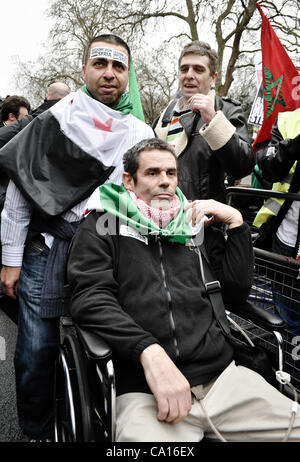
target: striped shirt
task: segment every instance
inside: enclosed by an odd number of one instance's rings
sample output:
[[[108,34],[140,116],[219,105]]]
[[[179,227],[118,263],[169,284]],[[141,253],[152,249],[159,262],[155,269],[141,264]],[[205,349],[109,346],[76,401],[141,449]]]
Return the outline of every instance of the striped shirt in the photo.
[[[24,247],[32,212],[32,208],[29,202],[24,197],[20,191],[12,181],[10,181],[7,189],[5,205],[1,215],[1,230],[2,252],[2,264],[8,266],[21,266],[23,257]],[[83,217],[88,199],[86,199],[78,204],[69,211],[62,215],[64,219],[70,222],[78,220]],[[54,238],[50,235],[45,233],[44,236],[46,245],[50,248]]]
[[[175,149],[183,133],[183,127],[180,122],[179,118],[184,114],[191,112],[189,106],[184,104],[184,100],[180,99],[175,106],[171,122],[170,123],[166,141]]]

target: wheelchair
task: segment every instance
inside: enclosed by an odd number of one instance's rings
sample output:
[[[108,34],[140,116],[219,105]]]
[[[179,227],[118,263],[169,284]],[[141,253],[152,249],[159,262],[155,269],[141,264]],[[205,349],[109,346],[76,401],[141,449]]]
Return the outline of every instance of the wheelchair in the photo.
[[[94,334],[82,329],[74,324],[71,333],[67,332],[60,347],[55,369],[55,391],[54,395],[55,437],[55,442],[115,442],[116,408],[116,390],[112,354],[106,343],[100,338]],[[227,316],[232,324],[232,333],[241,342],[246,332],[248,344],[253,345],[252,333],[248,329],[241,334],[239,326],[240,322],[249,323],[264,332],[264,343],[267,336],[273,338],[272,346],[274,351],[267,351],[271,361],[274,365],[274,370],[282,370],[284,361],[283,350],[285,323],[276,315],[254,305],[247,303],[237,315],[227,310]],[[278,387],[282,392],[282,383]]]
[[[101,338],[74,325],[72,333],[67,333],[60,347],[56,364],[54,404],[55,414],[55,440],[59,442],[83,442],[94,441],[111,442],[115,441],[116,408],[116,392],[112,356],[110,349]],[[247,303],[237,312],[226,307],[226,312],[231,328],[231,333],[237,341],[252,346],[262,348],[271,364],[273,372],[272,383],[281,392],[296,401],[300,388],[300,371],[295,362],[300,362],[298,358],[292,360],[293,344],[285,321],[278,315],[273,282],[281,281],[281,272],[290,271],[291,263],[281,261],[284,267],[274,271],[274,255],[254,248],[255,264],[254,270],[255,276],[253,286]],[[257,230],[251,226],[261,202],[249,206],[249,202],[237,201],[236,196],[249,196],[262,199],[275,195],[274,191],[235,187],[228,187],[227,192],[227,203],[241,209],[240,205],[244,207],[241,211],[245,221],[250,225],[253,241],[257,238]],[[285,198],[300,200],[300,195],[284,194]],[[300,262],[295,262],[295,271],[300,271]],[[290,288],[283,283],[284,296]],[[268,263],[268,259],[271,263],[272,274]],[[294,297],[292,291],[288,297]],[[281,198],[283,193],[277,193]]]
[[[94,335],[75,326],[72,330],[73,332],[67,334],[60,345],[55,367],[54,392],[54,438],[56,442],[93,442],[97,441],[106,442],[114,441],[115,421],[116,412],[115,407],[116,396],[114,371],[113,367],[111,351],[104,341]]]

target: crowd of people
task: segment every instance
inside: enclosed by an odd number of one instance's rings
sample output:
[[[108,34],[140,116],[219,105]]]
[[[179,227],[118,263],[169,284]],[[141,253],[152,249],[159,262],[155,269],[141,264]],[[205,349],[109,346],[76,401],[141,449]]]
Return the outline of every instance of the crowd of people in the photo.
[[[21,429],[32,441],[53,441],[53,406],[54,366],[60,339],[60,317],[69,315],[80,326],[104,338],[112,349],[115,363],[117,394],[117,442],[159,441],[200,441],[204,436],[215,441],[217,433],[208,425],[207,414],[227,441],[281,441],[286,433],[292,402],[255,372],[235,363],[233,347],[224,321],[217,318],[206,289],[202,268],[204,259],[220,284],[225,306],[238,307],[247,301],[252,282],[253,252],[250,230],[238,210],[225,204],[225,176],[240,179],[252,173],[256,162],[244,113],[239,103],[229,98],[217,96],[213,90],[218,56],[208,43],[197,41],[187,44],[180,53],[178,65],[178,83],[181,95],[170,102],[151,127],[137,117],[139,101],[133,97],[133,80],[128,77],[134,72],[129,45],[116,35],[102,33],[87,44],[82,65],[83,87],[73,93],[64,82],[54,82],[48,88],[44,103],[33,111],[25,97],[11,96],[2,101],[0,137],[2,286],[3,294],[17,301],[19,309],[18,332],[14,359],[18,416]],[[297,160],[300,136],[300,109],[279,121],[269,148],[261,151],[257,163],[268,181],[282,181]],[[274,251],[297,258],[299,208],[285,202],[273,241]],[[289,439],[300,442],[300,418],[297,414]],[[299,192],[297,166],[293,170],[293,190]],[[220,226],[223,222],[228,226],[226,240]]]

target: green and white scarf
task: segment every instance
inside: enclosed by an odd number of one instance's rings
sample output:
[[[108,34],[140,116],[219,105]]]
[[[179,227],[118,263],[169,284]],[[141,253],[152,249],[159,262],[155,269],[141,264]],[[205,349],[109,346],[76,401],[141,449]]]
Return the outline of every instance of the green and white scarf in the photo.
[[[161,236],[167,239],[171,242],[176,242],[185,245],[187,241],[200,233],[202,235],[201,242],[203,239],[203,224],[205,220],[201,220],[194,228],[186,222],[186,215],[184,207],[187,202],[184,196],[179,188],[176,189],[176,193],[180,200],[181,204],[180,210],[165,228],[159,228],[156,224],[141,213],[127,191],[123,186],[112,184],[105,184],[99,187],[99,203],[92,208],[97,210],[106,212],[120,219],[125,224],[137,230],[140,234],[145,236],[156,235]]]

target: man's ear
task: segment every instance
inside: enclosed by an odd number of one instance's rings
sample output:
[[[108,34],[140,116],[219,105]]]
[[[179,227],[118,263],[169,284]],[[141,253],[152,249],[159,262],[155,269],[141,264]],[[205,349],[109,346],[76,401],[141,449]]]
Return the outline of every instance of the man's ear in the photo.
[[[8,119],[11,123],[16,121],[17,119],[13,113],[9,113]]]
[[[84,63],[82,66],[82,78],[85,83],[85,75],[86,67]]]
[[[130,191],[134,191],[134,181],[131,175],[127,172],[123,172],[122,177],[122,181],[125,188]]]
[[[211,85],[213,85],[218,75],[218,72],[214,73],[216,74],[211,75],[211,80],[212,78],[211,82]]]

